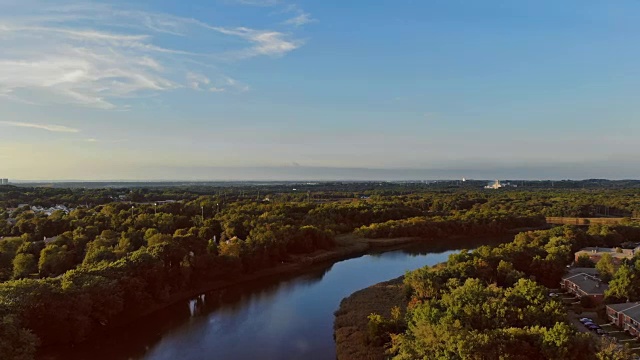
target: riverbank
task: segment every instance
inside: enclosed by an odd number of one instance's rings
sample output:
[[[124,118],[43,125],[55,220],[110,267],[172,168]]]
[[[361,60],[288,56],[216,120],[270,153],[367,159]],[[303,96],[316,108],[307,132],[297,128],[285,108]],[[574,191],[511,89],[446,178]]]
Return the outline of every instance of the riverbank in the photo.
[[[162,308],[174,303],[188,299],[207,292],[219,290],[233,286],[275,276],[296,274],[306,272],[312,267],[336,262],[365,255],[374,249],[393,249],[425,240],[420,238],[399,238],[373,239],[359,238],[351,234],[346,234],[336,237],[336,247],[329,250],[321,250],[308,254],[293,256],[290,261],[285,263],[228,279],[212,282],[191,290],[176,294],[166,304],[153,307],[144,312],[140,317],[146,316]]]
[[[201,294],[219,290],[259,280],[289,275],[303,274],[318,267],[340,261],[359,257],[373,251],[374,246],[377,250],[384,247],[384,251],[400,248],[411,243],[419,242],[420,238],[412,238],[410,243],[405,238],[401,241],[394,239],[376,239],[376,245],[372,246],[368,239],[358,238],[350,234],[336,237],[336,247],[329,250],[321,250],[308,254],[294,256],[287,262],[271,267],[259,270],[248,274],[244,274],[208,283],[173,295],[164,303],[149,307],[133,318],[128,318],[124,321],[113,322],[102,330],[93,332],[83,342],[89,343],[105,335],[116,331],[138,321],[174,304],[191,299]],[[74,347],[74,344],[54,344],[41,347],[38,351],[38,358],[44,358],[42,356],[61,349]]]
[[[166,303],[155,306],[149,308],[138,317],[123,323],[115,324],[112,328],[124,326],[142,317],[147,316],[165,307],[178,302],[189,299],[204,293],[218,290],[266,278],[284,275],[293,275],[306,272],[311,268],[357,257],[364,255],[374,250],[383,250],[387,251],[401,248],[407,245],[418,243],[425,240],[417,237],[374,239],[359,238],[351,234],[347,234],[336,237],[336,247],[329,250],[321,250],[308,254],[293,256],[289,262],[235,277],[208,283],[193,289],[173,295]]]
[[[398,306],[405,314],[407,302],[405,296],[403,281],[404,277],[402,276],[391,280],[379,283],[355,292],[342,300],[335,313],[334,328],[334,338],[336,345],[336,356],[338,360],[357,360],[361,359],[374,360],[383,360],[387,358],[384,346],[377,346],[368,342],[367,338],[368,326],[368,316],[374,312],[386,318],[390,317],[391,308]],[[552,226],[547,225],[537,228],[523,228],[510,230],[507,235],[497,238],[473,239],[474,242],[487,243],[498,243],[507,241],[520,232],[538,230],[550,228]],[[416,238],[399,238],[397,239],[384,239],[366,240],[372,248],[386,245],[416,242]],[[467,237],[455,237],[447,240],[465,242],[471,239]]]
[[[73,347],[61,348],[39,357],[39,360],[152,360],[169,359],[200,360],[212,354],[221,359],[335,359],[336,349],[333,333],[334,314],[341,300],[354,292],[380,282],[403,275],[406,271],[443,262],[452,254],[468,246],[449,241],[439,241],[450,245],[447,249],[428,241],[390,248],[369,250],[367,254],[342,261],[309,266],[299,273],[277,275],[202,294],[167,307],[122,328]]]
[[[103,337],[108,337],[112,334],[160,311],[165,308],[208,292],[220,290],[257,281],[265,281],[269,279],[276,279],[286,276],[294,276],[307,273],[323,266],[329,266],[340,261],[359,257],[368,254],[382,253],[412,246],[421,243],[428,244],[430,251],[439,252],[451,249],[454,242],[459,245],[455,248],[473,247],[484,244],[509,240],[510,234],[499,238],[482,238],[472,237],[464,238],[430,239],[415,238],[365,239],[348,234],[337,236],[335,248],[328,250],[323,250],[308,254],[292,257],[288,262],[247,274],[222,279],[176,294],[162,304],[150,307],[136,316],[125,321],[111,323],[101,331],[93,332],[84,342],[91,343]],[[39,354],[57,353],[62,349],[74,348],[74,345],[59,345],[46,346],[40,349]],[[59,358],[57,357],[45,357],[39,356],[39,358]]]
[[[356,360],[360,359],[377,360],[383,360],[387,358],[385,347],[369,343],[367,339],[368,329],[368,316],[374,312],[386,318],[390,318],[392,307],[399,307],[404,315],[406,311],[407,302],[403,285],[404,275],[391,280],[379,283],[355,292],[342,300],[338,309],[335,313],[334,328],[334,338],[336,345],[336,359],[341,360]],[[495,239],[498,243],[504,241],[521,232],[549,229],[553,225],[547,224],[541,227],[512,229],[503,238]],[[464,237],[449,238],[450,241],[464,241],[469,239]],[[398,239],[388,242],[381,239],[383,244],[402,240]]]
[[[379,314],[386,318],[390,318],[390,310],[396,306],[400,307],[403,314],[406,310],[406,300],[404,295],[403,276],[395,279],[377,284],[358,291],[341,301],[339,308],[335,313],[334,332],[334,337],[336,345],[336,357],[340,360],[358,360],[362,359],[373,360],[382,360],[386,359],[384,346],[376,346],[368,342],[367,337],[368,315],[375,313]]]

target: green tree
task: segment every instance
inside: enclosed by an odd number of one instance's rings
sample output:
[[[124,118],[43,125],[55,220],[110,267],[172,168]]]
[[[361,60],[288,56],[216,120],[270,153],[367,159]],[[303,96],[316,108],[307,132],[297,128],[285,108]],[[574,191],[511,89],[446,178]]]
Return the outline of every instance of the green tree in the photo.
[[[83,261],[83,265],[96,264],[102,262],[111,262],[116,261],[117,257],[113,249],[93,242],[93,245],[88,247],[87,252]]]
[[[74,257],[72,253],[68,251],[67,246],[47,245],[41,252],[38,264],[38,269],[42,277],[51,277],[59,275],[72,268],[75,265],[73,261]]]
[[[605,282],[609,282],[613,277],[616,271],[616,267],[613,261],[613,258],[609,253],[604,253],[596,265],[596,269],[597,269],[601,279]]]
[[[376,345],[380,345],[384,344],[384,335],[386,335],[385,321],[383,317],[378,314],[373,313],[368,316],[367,335],[367,339],[371,344]]]
[[[590,258],[587,254],[581,254],[577,259],[576,263],[576,267],[589,268],[594,268],[595,264]]]
[[[29,253],[20,253],[16,255],[13,261],[13,279],[19,279],[27,277],[30,275],[38,272],[38,263],[34,255]]]
[[[6,280],[11,278],[13,266],[13,260],[16,254],[16,253],[23,243],[23,240],[20,238],[8,238],[4,239],[0,239],[0,281]]]
[[[525,275],[523,272],[515,270],[512,263],[500,259],[497,269],[498,277],[498,284],[502,286],[511,286],[516,283],[519,279],[524,277]]]
[[[632,351],[630,351],[629,347],[626,343],[624,346],[620,346],[614,342],[605,338],[600,340],[599,346],[599,350],[596,354],[596,360],[631,360],[636,358]]]
[[[243,242],[237,238],[231,238],[233,239],[222,241],[218,247],[219,255],[229,257],[236,258],[240,257],[243,251]]]
[[[144,234],[144,240],[149,241],[150,237],[151,238],[160,232],[155,228],[150,228],[146,230]]]
[[[638,298],[640,288],[638,287],[639,279],[635,269],[629,266],[622,265],[618,270],[613,278],[609,283],[609,287],[607,291],[605,291],[605,295],[608,301],[636,301]]]
[[[166,234],[156,233],[157,234],[151,236],[147,241],[148,245],[150,246],[168,243],[172,242],[173,239],[172,236]]]

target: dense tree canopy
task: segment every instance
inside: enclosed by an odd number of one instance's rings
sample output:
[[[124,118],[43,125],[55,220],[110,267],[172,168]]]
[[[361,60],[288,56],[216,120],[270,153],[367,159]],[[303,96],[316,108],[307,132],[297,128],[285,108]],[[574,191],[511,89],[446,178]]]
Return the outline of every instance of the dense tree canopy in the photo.
[[[302,255],[333,248],[337,235],[348,234],[371,238],[416,236],[425,240],[474,236],[499,236],[515,229],[541,226],[545,216],[595,216],[610,215],[630,217],[640,212],[640,195],[628,186],[638,185],[589,181],[581,184],[565,182],[556,187],[544,182],[525,182],[524,188],[484,192],[481,182],[397,183],[247,184],[166,187],[94,188],[97,184],[89,184],[84,188],[0,186],[0,319],[4,325],[0,343],[0,358],[20,358],[15,353],[31,354],[37,344],[80,342],[96,329],[126,323],[143,309],[165,304],[171,297],[222,279],[227,280],[284,262],[293,261]],[[500,288],[485,289],[487,299],[498,303],[517,289],[525,273],[541,284],[556,284],[573,251],[586,244],[605,245],[640,240],[640,231],[630,218],[625,226],[591,226],[588,234],[563,227],[546,233],[525,233],[518,235],[513,243],[493,249],[487,247],[453,256],[444,272],[420,271],[408,276],[415,298],[421,301],[446,301],[438,297],[441,291],[471,291],[477,284],[466,279],[480,279],[481,284],[496,283]],[[631,276],[619,271],[613,275],[611,297],[637,299],[640,289],[625,290],[623,284],[636,281],[635,270],[625,266]],[[566,331],[537,324],[524,334],[514,330],[496,333],[496,338],[509,339],[533,336],[543,340]],[[596,185],[607,189],[594,190]]]
[[[404,279],[409,297],[404,325],[395,327],[395,333],[386,324],[392,321],[371,315],[370,320],[379,332],[373,334],[377,339],[384,338],[387,330],[386,338],[391,344],[389,352],[396,359],[602,359],[614,356],[609,343],[596,341],[589,335],[580,333],[567,322],[566,310],[560,301],[548,296],[548,289],[540,284],[557,284],[566,264],[571,262],[573,248],[603,240],[571,227],[561,227],[550,230],[522,233],[516,236],[513,242],[494,247],[484,246],[471,252],[465,251],[451,256],[446,263],[409,272]],[[622,351],[614,358],[631,359],[630,354]]]

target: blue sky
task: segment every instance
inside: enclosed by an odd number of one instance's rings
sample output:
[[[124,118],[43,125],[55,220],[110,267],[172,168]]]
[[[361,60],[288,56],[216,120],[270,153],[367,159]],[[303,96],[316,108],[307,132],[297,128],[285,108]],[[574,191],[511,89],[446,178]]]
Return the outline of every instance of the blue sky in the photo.
[[[411,1],[343,1],[227,0],[94,2],[76,1],[0,0],[0,157],[0,176],[18,179],[144,180],[149,179],[431,179],[465,176],[469,178],[639,178],[640,171],[638,96],[640,44],[633,37],[640,32],[639,1],[496,1]]]

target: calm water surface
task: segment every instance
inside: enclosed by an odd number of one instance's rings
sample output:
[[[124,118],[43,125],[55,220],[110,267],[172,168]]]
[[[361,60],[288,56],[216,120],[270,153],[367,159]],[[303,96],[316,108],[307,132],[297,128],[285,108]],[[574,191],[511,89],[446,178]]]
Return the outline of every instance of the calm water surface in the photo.
[[[226,359],[335,359],[335,346],[333,338],[334,312],[343,298],[360,289],[402,275],[405,271],[445,261],[453,251],[429,253],[424,248],[413,247],[405,249],[355,258],[312,270],[303,275],[265,279],[201,295],[193,299],[172,306],[141,320],[135,325],[108,336],[72,349],[60,350],[39,357],[42,359],[89,360],[173,360]]]

